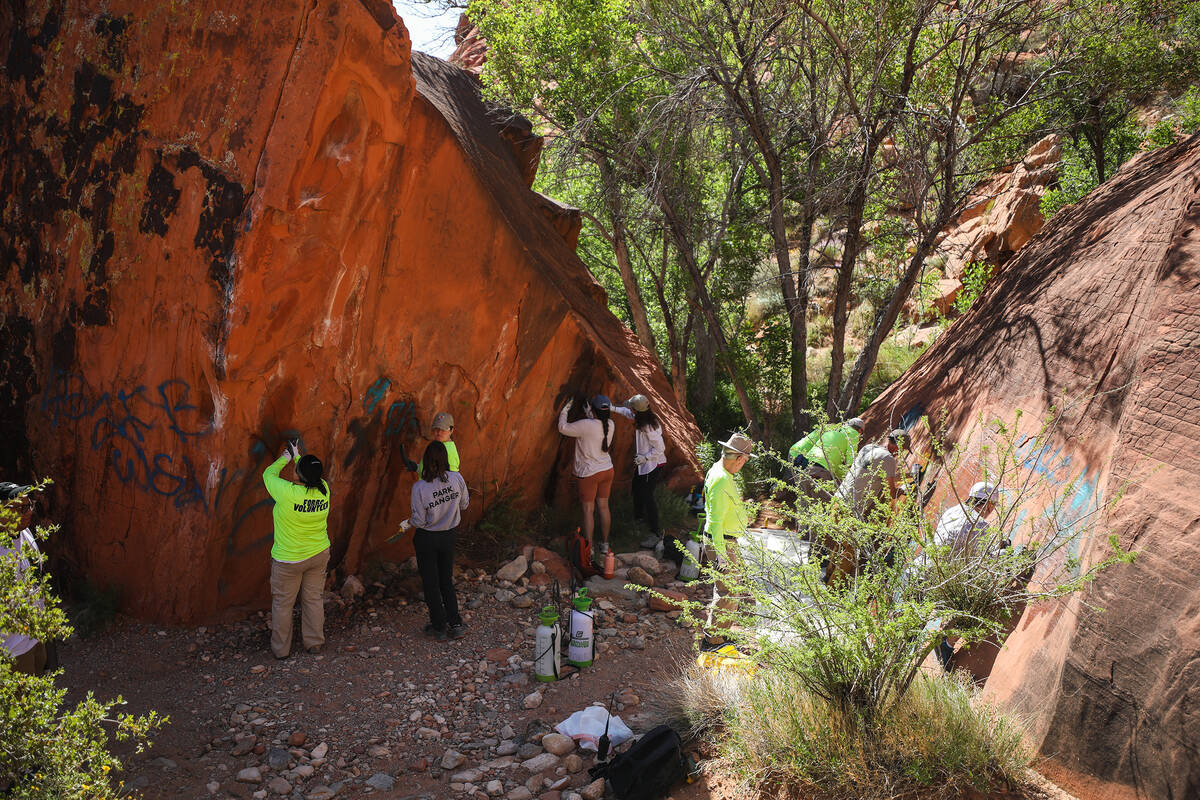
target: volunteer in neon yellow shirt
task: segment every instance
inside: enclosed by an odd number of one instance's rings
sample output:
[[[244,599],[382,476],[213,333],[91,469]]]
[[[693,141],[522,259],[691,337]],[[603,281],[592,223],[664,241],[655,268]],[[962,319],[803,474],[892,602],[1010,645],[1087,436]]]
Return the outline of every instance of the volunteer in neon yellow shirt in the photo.
[[[432,424],[433,440],[442,442],[445,446],[449,461],[449,470],[455,472],[460,472],[460,458],[456,445],[451,438],[453,432],[454,422],[452,415],[447,412],[440,412],[434,416]],[[418,464],[416,470],[418,478],[422,478],[423,466],[423,460]]]
[[[752,455],[753,442],[743,434],[736,433],[726,442],[720,442],[723,448],[722,459],[713,464],[705,477],[705,530],[717,554],[717,565],[720,570],[738,561],[736,540],[746,529],[748,523],[745,505],[734,477],[744,466]],[[721,580],[717,578],[713,585],[713,597],[708,609],[706,624],[707,628],[728,627],[732,621],[729,617],[717,615],[717,608],[729,613],[737,608],[737,599],[731,596]]]
[[[329,485],[322,479],[323,465],[317,457],[310,454],[299,458],[295,466],[295,475],[302,483],[293,483],[281,477],[282,468],[298,454],[298,444],[293,441],[287,443],[284,453],[263,472],[263,480],[273,500],[274,541],[271,552],[272,631],[271,647],[277,659],[285,658],[290,654],[292,634],[292,613],[298,593],[302,603],[302,638],[304,647],[311,653],[319,652],[324,644],[323,621],[323,595],[330,550],[327,523],[330,506]]]
[[[753,442],[742,434],[734,434],[728,442],[721,442],[723,449],[723,458],[713,464],[706,476],[704,485],[705,497],[705,530],[721,560],[727,556],[727,539],[735,541],[746,529],[748,522],[744,503],[734,475],[741,470],[752,454]]]
[[[825,468],[830,474],[833,480],[840,482],[856,455],[863,424],[862,418],[855,418],[831,429],[819,427],[815,429],[789,449],[789,458],[793,464],[800,468],[807,468],[811,463]],[[807,464],[797,464],[798,456],[803,456]]]

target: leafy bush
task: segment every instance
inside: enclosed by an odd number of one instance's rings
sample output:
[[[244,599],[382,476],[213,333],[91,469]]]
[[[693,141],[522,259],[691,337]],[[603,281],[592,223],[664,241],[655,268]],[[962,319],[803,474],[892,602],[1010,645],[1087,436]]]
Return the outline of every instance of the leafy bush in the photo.
[[[748,654],[758,671],[732,705],[706,700],[694,709],[700,729],[719,729],[720,747],[755,787],[817,783],[822,790],[860,796],[924,786],[989,786],[1017,780],[1027,758],[1012,720],[972,701],[966,688],[923,677],[921,665],[946,637],[957,637],[966,647],[1001,633],[1019,606],[1074,594],[1110,565],[1134,558],[1110,536],[1110,553],[1088,566],[1081,564],[1074,544],[1089,537],[1108,506],[1081,509],[1075,484],[1058,486],[1026,464],[1054,442],[1057,418],[1048,419],[1028,436],[1019,414],[1010,422],[980,420],[969,440],[980,443],[977,469],[984,479],[1005,488],[993,520],[966,551],[936,541],[914,490],[860,518],[839,499],[802,499],[786,511],[797,529],[810,534],[817,554],[828,553],[835,567],[827,577],[824,563],[799,547],[791,552],[767,549],[749,535],[740,540],[740,557],[719,569],[705,564],[702,577],[722,583],[724,596],[739,598],[731,607],[686,602],[683,616],[706,634],[724,636]],[[933,438],[925,455],[949,478],[951,496],[966,497],[954,481],[963,457]],[[699,709],[720,709],[716,717]]]
[[[114,782],[122,764],[109,750],[110,735],[117,741],[133,741],[137,753],[149,746],[149,735],[168,720],[152,711],[145,715],[113,714],[114,709],[124,704],[122,697],[101,702],[90,693],[74,707],[65,707],[66,688],[55,686],[63,671],[37,676],[16,672],[10,659],[0,658],[0,796],[25,800],[97,800],[115,797],[120,789]],[[0,630],[19,633],[41,640],[64,638],[72,632],[58,600],[49,589],[49,577],[41,571],[45,556],[23,548],[22,554],[30,563],[30,568],[19,574],[15,558],[0,559]],[[11,548],[18,537],[21,519],[16,500],[0,505],[0,547]],[[56,528],[39,525],[33,533],[38,541],[45,542]]]
[[[962,288],[955,300],[954,307],[960,313],[965,313],[982,294],[987,284],[994,274],[994,266],[987,262],[971,262],[965,268],[962,279]]]

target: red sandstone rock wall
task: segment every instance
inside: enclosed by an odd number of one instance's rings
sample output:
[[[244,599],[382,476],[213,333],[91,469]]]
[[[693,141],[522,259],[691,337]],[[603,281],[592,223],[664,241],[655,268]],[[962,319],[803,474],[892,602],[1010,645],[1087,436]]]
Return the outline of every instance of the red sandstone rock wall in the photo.
[[[192,620],[265,601],[272,512],[259,475],[291,434],[324,459],[333,492],[333,564],[352,572],[371,554],[404,558],[406,547],[381,543],[407,514],[412,476],[402,468],[402,453],[419,458],[435,411],[451,410],[476,515],[497,486],[520,489],[529,504],[567,494],[570,451],[554,428],[556,396],[570,386],[648,394],[663,414],[671,462],[680,481],[694,475],[690,446],[699,433],[652,358],[607,310],[604,295],[565,240],[579,223],[528,190],[530,144],[501,136],[465,73],[411,51],[404,27],[383,1],[163,6],[117,0],[0,8],[0,117],[17,123],[0,129],[2,270],[0,400],[5,478],[47,475],[56,479],[56,514],[65,522],[59,545],[83,577],[119,587],[131,611],[161,620]],[[624,427],[616,448],[624,476],[633,434]]]
[[[1100,529],[1077,536],[1073,549],[1089,564],[1107,552],[1106,531],[1139,554],[1136,563],[1106,571],[1084,595],[1101,613],[1074,599],[1028,609],[992,666],[987,692],[1031,720],[1035,739],[1056,777],[1085,797],[1200,797],[1200,590],[1196,578],[1200,554],[1200,320],[1200,139],[1200,135],[1177,147],[1145,154],[1082,202],[1060,212],[1007,266],[969,313],[955,323],[868,412],[875,431],[925,412],[934,420],[946,413],[949,437],[973,452],[978,417],[1011,420],[1014,409],[1025,411],[1025,425],[1035,426],[1054,404],[1064,409],[1063,426],[1051,452],[1029,453],[1023,464],[1052,486],[1072,489],[1064,521],[1070,524],[1122,495]],[[975,480],[968,463],[958,485]]]

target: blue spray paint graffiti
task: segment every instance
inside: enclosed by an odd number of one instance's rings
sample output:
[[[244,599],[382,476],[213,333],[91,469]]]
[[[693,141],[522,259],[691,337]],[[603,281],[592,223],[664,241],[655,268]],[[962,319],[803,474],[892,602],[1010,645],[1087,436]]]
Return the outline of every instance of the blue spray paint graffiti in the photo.
[[[406,432],[419,433],[420,429],[415,402],[409,398],[397,399],[390,403],[384,413],[382,404],[386,399],[392,385],[391,379],[381,376],[369,386],[363,398],[362,404],[365,414],[348,422],[347,431],[352,437],[352,444],[343,461],[343,467],[347,467],[374,449],[381,430],[383,439],[403,436]]]
[[[96,395],[90,391],[81,376],[58,371],[43,393],[41,408],[54,428],[64,423],[93,420],[89,440],[93,452],[107,448],[109,465],[120,482],[172,500],[177,509],[198,504],[208,511],[208,505],[193,462],[188,456],[147,449],[147,436],[157,429],[170,432],[165,438],[179,446],[210,433],[212,424],[190,400],[191,388],[184,380],[170,379],[158,384],[153,391],[142,385]]]
[[[1073,574],[1079,575],[1078,560],[1093,531],[1095,518],[1102,506],[1099,469],[1094,472],[1086,466],[1079,474],[1073,477],[1072,456],[1064,454],[1061,445],[1052,450],[1050,442],[1037,447],[1033,437],[1028,437],[1017,445],[1016,454],[1023,466],[1044,477],[1054,488],[1067,492],[1067,496],[1045,510],[1042,516],[1061,539],[1066,539],[1066,554],[1075,564]],[[1018,527],[1027,519],[1026,512],[1022,511]]]

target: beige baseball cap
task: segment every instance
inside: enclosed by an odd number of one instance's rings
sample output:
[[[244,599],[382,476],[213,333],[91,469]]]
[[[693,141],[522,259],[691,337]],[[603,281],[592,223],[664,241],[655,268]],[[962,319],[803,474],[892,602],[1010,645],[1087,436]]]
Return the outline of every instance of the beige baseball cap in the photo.
[[[439,412],[433,417],[432,426],[433,429],[450,430],[454,427],[454,421],[452,415],[447,412]]]

